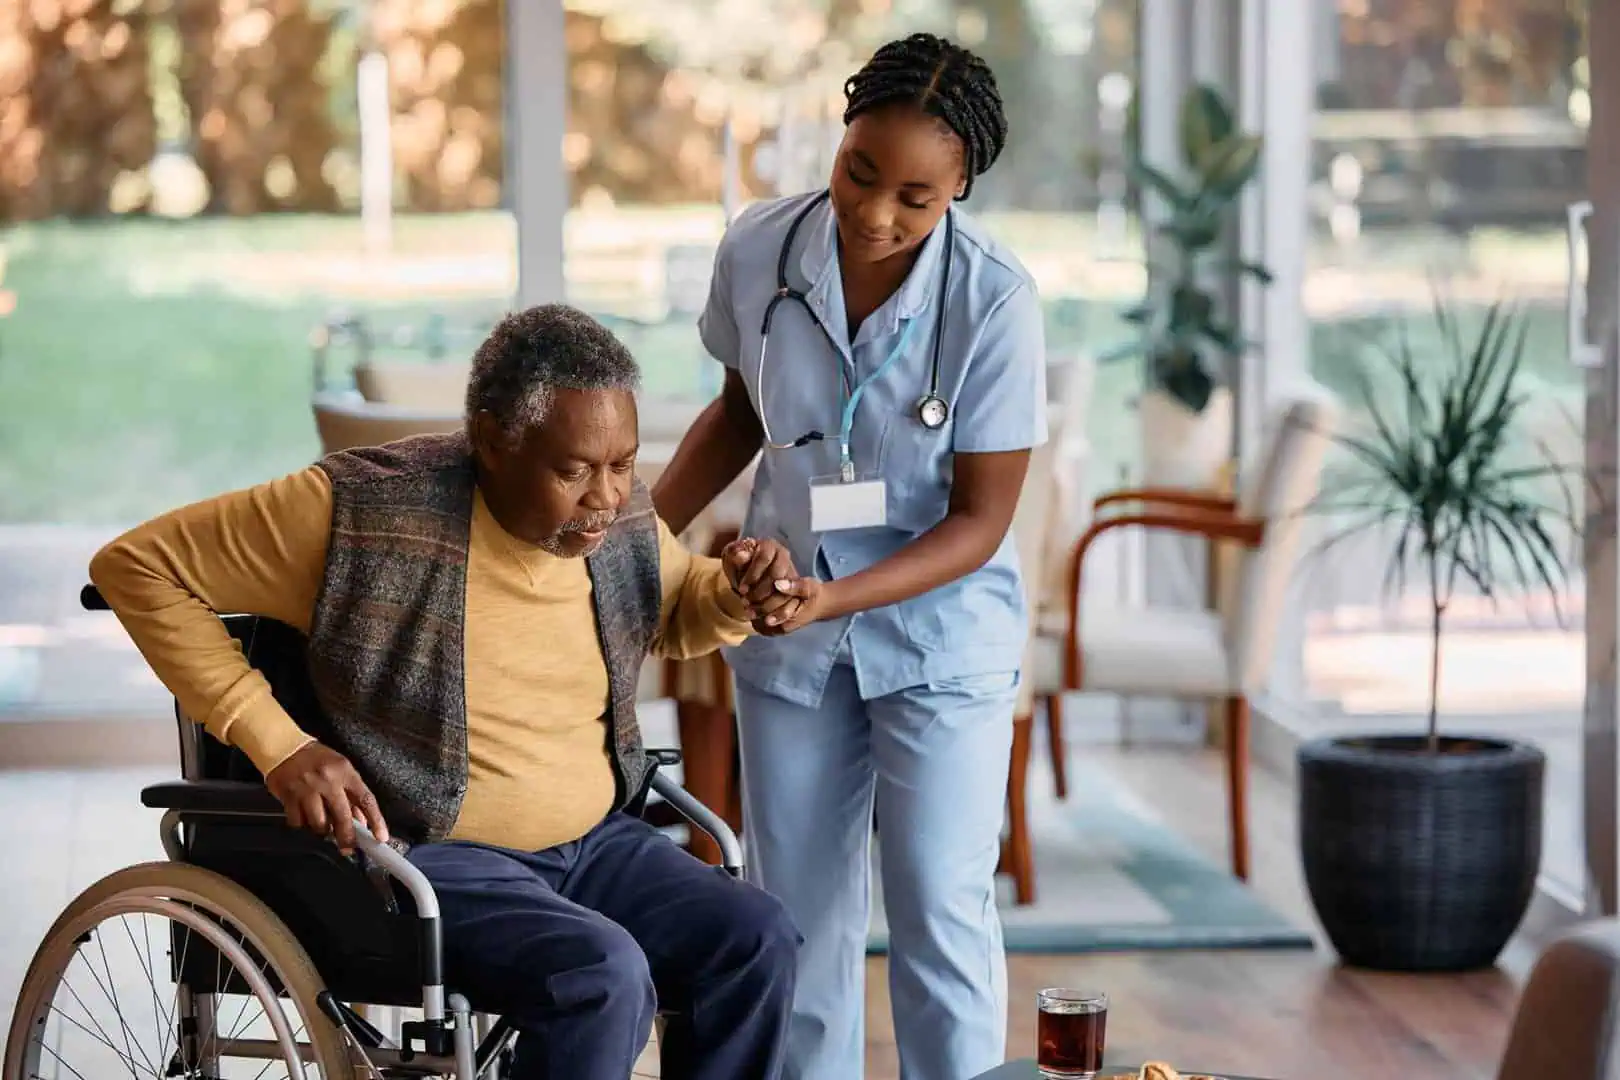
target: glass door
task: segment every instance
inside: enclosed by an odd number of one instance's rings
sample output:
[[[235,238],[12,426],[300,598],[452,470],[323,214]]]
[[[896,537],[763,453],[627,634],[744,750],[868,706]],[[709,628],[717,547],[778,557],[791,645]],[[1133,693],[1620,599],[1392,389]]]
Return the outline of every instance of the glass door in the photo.
[[[1344,401],[1350,426],[1375,423],[1364,403],[1369,383],[1385,417],[1398,414],[1398,390],[1385,352],[1406,346],[1421,366],[1457,363],[1499,299],[1512,304],[1525,334],[1518,456],[1579,471],[1614,420],[1594,426],[1588,400],[1615,360],[1611,343],[1599,368],[1584,367],[1596,354],[1570,345],[1606,341],[1590,318],[1585,338],[1570,335],[1572,289],[1598,257],[1602,210],[1587,221],[1589,139],[1600,140],[1593,56],[1584,6],[1524,0],[1410,6],[1386,3],[1339,4],[1326,14],[1316,67],[1311,234],[1303,299],[1311,324],[1311,373]],[[1550,892],[1579,910],[1589,877],[1586,797],[1582,795],[1592,720],[1588,670],[1594,617],[1613,620],[1613,572],[1593,577],[1598,562],[1575,527],[1552,537],[1570,574],[1556,594],[1504,572],[1490,591],[1460,584],[1447,609],[1439,691],[1442,731],[1506,736],[1536,744],[1547,756],[1542,876]],[[1312,735],[1425,728],[1429,695],[1429,604],[1425,579],[1409,564],[1402,589],[1386,587],[1394,536],[1367,531],[1312,565],[1304,595],[1303,664]],[[1435,319],[1437,299],[1461,329],[1459,348]],[[1562,503],[1562,491],[1528,481],[1525,496]],[[1592,492],[1570,476],[1577,522]],[[1571,214],[1592,235],[1592,244],[1571,244]],[[1612,514],[1588,539],[1613,538]],[[1494,560],[1506,569],[1511,553],[1496,550]],[[1612,748],[1598,767],[1613,774]]]

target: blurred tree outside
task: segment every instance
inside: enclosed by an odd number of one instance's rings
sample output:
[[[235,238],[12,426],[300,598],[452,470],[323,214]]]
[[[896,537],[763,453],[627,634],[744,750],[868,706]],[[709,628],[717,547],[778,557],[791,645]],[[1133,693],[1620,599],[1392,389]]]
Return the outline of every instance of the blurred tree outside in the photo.
[[[190,152],[208,187],[207,210],[240,216],[276,210],[328,212],[338,209],[338,198],[327,168],[336,145],[336,130],[321,64],[331,44],[331,16],[315,13],[304,0],[167,0],[165,13],[177,31],[179,47],[175,73],[188,119]]]
[[[146,37],[147,12],[137,0],[5,0],[0,3],[0,221],[64,215],[78,216],[143,209],[145,200],[131,180],[152,161],[156,148]]]

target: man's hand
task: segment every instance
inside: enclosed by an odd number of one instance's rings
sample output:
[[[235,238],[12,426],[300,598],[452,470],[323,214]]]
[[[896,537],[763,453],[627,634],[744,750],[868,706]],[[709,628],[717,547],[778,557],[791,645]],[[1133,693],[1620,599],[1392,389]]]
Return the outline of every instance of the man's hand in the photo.
[[[722,555],[728,579],[737,593],[749,606],[756,632],[769,636],[785,634],[825,616],[825,584],[814,577],[800,577],[785,546],[774,540],[743,538],[727,546]]]
[[[345,855],[352,853],[357,842],[353,821],[359,816],[379,841],[388,841],[387,828],[376,799],[349,761],[339,753],[317,742],[311,742],[297,751],[276,767],[265,778],[265,785],[283,805],[290,827],[307,829],[322,837],[331,835]]]

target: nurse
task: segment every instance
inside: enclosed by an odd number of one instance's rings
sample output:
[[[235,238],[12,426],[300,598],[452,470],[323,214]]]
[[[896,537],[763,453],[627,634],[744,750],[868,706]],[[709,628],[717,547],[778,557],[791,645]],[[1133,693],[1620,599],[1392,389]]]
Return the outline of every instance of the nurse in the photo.
[[[736,677],[746,839],[756,881],[786,902],[804,937],[787,1075],[798,1080],[858,1080],[863,1075],[865,951],[874,804],[890,947],[890,991],[902,1075],[911,1080],[966,1080],[1004,1061],[1005,959],[994,893],[1017,684],[1028,619],[1010,527],[1031,450],[1046,438],[1042,311],[1033,282],[1017,260],[956,207],[1001,153],[1008,128],[992,70],[968,49],[921,33],[883,46],[846,84],[845,132],[826,191],[755,204],[733,221],[720,246],[700,333],[707,350],[726,367],[724,389],[689,431],[653,494],[670,528],[681,531],[763,450],[743,535],[781,539],[807,577],[791,582],[760,581],[764,566],[750,570],[762,633],[727,655]]]

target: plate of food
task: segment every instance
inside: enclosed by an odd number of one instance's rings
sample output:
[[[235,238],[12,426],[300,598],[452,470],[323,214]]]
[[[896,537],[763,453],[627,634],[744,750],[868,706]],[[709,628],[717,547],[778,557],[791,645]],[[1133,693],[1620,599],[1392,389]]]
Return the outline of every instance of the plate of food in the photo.
[[[1181,1073],[1168,1063],[1160,1062],[1148,1062],[1141,1066],[1135,1075],[1135,1080],[1223,1080],[1223,1078],[1201,1073]]]

